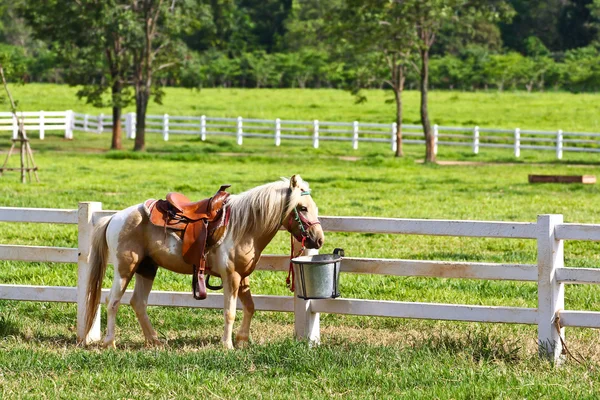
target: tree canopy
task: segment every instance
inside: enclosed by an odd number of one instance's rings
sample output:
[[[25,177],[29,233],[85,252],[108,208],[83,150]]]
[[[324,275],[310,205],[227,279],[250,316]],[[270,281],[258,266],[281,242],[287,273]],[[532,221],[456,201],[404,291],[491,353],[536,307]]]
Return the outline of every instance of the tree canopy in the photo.
[[[274,87],[381,87],[388,80],[385,59],[377,60],[381,53],[375,44],[358,48],[351,20],[372,18],[376,10],[387,5],[411,2],[389,0],[361,2],[375,7],[363,15],[341,14],[340,8],[352,6],[354,0],[266,0],[177,0],[175,4],[184,11],[185,20],[168,29],[169,43],[178,43],[180,61],[177,67],[158,72],[155,83],[177,86]],[[430,84],[434,88],[470,90],[483,89],[506,89],[541,90],[561,88],[574,91],[596,91],[600,89],[593,80],[581,85],[581,74],[572,72],[567,67],[575,53],[591,66],[598,61],[593,50],[578,50],[599,48],[600,7],[597,0],[507,0],[502,2],[515,11],[511,20],[495,20],[476,15],[467,22],[456,23],[451,19],[432,18],[440,23],[430,52],[431,66]],[[101,49],[89,46],[89,39],[95,38],[106,43],[110,42],[110,30],[100,35],[98,29],[109,18],[118,18],[120,7],[144,2],[74,0],[16,0],[0,4],[0,54],[19,66],[19,78],[25,81],[100,84],[109,89],[112,79],[108,69],[100,70],[101,64],[89,61],[100,57]],[[509,70],[522,68],[512,64],[519,59],[515,54],[534,59],[521,67],[527,69],[540,63],[541,52],[544,57],[544,77],[531,78],[532,72],[508,73],[497,68],[498,63],[509,64]],[[112,99],[97,97],[99,86],[87,86],[81,94],[93,102],[117,101],[126,104],[133,94],[128,92]],[[420,80],[414,71],[407,71],[404,82],[407,88],[417,88]],[[347,29],[345,38],[338,40],[331,35],[338,22],[344,23]],[[121,21],[103,25],[113,27],[113,33],[128,26]],[[499,2],[463,1],[468,6]],[[370,33],[378,35],[385,27],[379,26]],[[172,2],[166,1],[165,6],[169,8]]]

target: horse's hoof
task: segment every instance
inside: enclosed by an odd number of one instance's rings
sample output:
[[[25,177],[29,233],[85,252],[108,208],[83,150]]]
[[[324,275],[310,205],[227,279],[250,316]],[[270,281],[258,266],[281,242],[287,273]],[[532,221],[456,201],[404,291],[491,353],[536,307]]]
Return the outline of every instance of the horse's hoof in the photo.
[[[241,349],[245,349],[249,347],[249,341],[247,340],[244,340],[240,341],[236,341],[236,348]]]
[[[116,349],[116,347],[115,340],[113,339],[111,340],[105,340],[102,345],[103,348],[107,349],[112,348],[112,349]]]
[[[234,348],[232,341],[224,341],[223,344],[224,349],[229,350],[233,350]]]
[[[236,348],[240,349],[244,349],[248,347],[249,345],[249,337],[245,335],[236,335]]]
[[[157,338],[153,338],[149,340],[146,340],[145,345],[147,348],[157,347],[161,348],[165,346],[165,343],[159,339]]]

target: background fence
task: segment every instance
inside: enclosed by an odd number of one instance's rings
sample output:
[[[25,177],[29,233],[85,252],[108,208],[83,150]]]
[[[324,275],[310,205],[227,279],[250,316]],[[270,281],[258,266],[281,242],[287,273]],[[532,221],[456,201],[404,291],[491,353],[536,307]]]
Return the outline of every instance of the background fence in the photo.
[[[18,117],[24,119],[25,132],[36,131],[39,133],[39,138],[43,140],[45,136],[45,131],[57,131],[64,132],[65,138],[72,139],[73,115],[72,111],[40,111],[36,112],[17,112]],[[12,113],[8,112],[0,112],[0,131],[11,131],[13,139],[16,139],[18,134],[18,121]]]
[[[397,123],[382,124],[378,123],[311,121],[249,119],[240,117],[234,118],[220,118],[204,116],[176,116],[164,115],[147,115],[146,132],[161,134],[164,140],[168,141],[170,135],[193,135],[205,140],[207,136],[235,136],[238,144],[242,146],[244,138],[271,138],[278,147],[283,140],[304,140],[312,143],[313,148],[318,148],[321,141],[335,141],[348,142],[353,149],[358,149],[359,143],[366,142],[388,143],[392,151],[396,150]],[[454,127],[433,125],[434,150],[436,154],[439,146],[459,146],[471,148],[473,153],[478,154],[481,148],[500,148],[512,150],[514,156],[519,157],[522,150],[531,150],[554,151],[558,159],[562,158],[564,152],[600,152],[600,133],[569,132],[560,130],[552,131],[523,130],[519,128],[511,129],[490,129],[477,127]],[[21,114],[25,117],[25,126],[27,131],[38,131],[40,139],[43,139],[46,131],[64,131],[65,138],[72,139],[74,130],[99,133],[110,132],[112,128],[112,116],[80,114],[69,110],[61,112],[26,112]],[[422,127],[418,125],[402,124],[403,144],[424,144]],[[12,131],[15,138],[17,134],[17,120],[9,113],[0,113],[0,131]],[[135,113],[126,113],[121,122],[127,138],[131,139],[135,138],[136,121]]]
[[[330,232],[376,233],[522,239],[537,240],[538,264],[507,264],[366,258],[344,258],[340,270],[345,273],[378,274],[384,275],[525,281],[538,282],[538,308],[529,308],[349,299],[302,300],[296,297],[253,295],[256,310],[294,312],[296,336],[319,342],[319,314],[324,313],[481,322],[529,324],[537,324],[540,349],[554,360],[558,360],[562,350],[558,331],[554,323],[559,311],[563,337],[565,326],[600,328],[600,312],[563,310],[565,284],[600,284],[600,269],[588,268],[565,268],[564,262],[563,244],[565,240],[579,240],[600,241],[600,225],[563,223],[562,215],[539,215],[537,222],[498,222],[406,219],[358,217],[321,217],[323,230]],[[50,287],[0,284],[0,299],[9,300],[65,302],[78,302],[78,337],[82,337],[83,302],[89,267],[88,260],[94,223],[104,216],[112,215],[115,211],[103,211],[100,203],[79,203],[78,210],[17,208],[0,207],[0,221],[71,224],[78,224],[78,248],[69,248],[13,245],[0,245],[0,259],[45,262],[78,263],[78,287]],[[210,294],[206,300],[196,302],[190,293],[157,291],[150,294],[149,305],[208,308],[223,308],[222,294]],[[287,271],[289,260],[287,255],[264,255],[257,268],[272,271]],[[89,338],[95,340],[100,338],[99,312]],[[122,301],[128,303],[132,294],[129,290]],[[109,291],[103,290],[103,302]]]

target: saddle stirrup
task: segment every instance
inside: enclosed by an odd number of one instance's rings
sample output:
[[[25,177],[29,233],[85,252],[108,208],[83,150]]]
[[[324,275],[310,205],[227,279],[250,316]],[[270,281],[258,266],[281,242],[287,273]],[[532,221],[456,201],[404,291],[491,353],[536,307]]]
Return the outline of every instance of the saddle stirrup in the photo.
[[[192,282],[192,287],[193,295],[195,299],[200,300],[206,299],[207,295],[206,285],[204,275],[204,269],[198,268],[194,264],[194,270]]]

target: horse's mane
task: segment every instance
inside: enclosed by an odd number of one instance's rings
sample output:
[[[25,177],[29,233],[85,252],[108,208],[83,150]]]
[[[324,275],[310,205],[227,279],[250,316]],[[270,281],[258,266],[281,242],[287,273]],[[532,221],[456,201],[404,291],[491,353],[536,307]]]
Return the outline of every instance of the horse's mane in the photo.
[[[282,180],[262,185],[251,189],[238,195],[231,195],[226,203],[231,210],[231,231],[233,238],[236,242],[243,236],[250,233],[276,232],[281,224],[283,216],[287,215],[298,204],[302,191],[309,191],[308,184],[300,179],[299,187],[289,193],[290,181],[286,178],[282,178]],[[263,232],[258,232],[259,228]]]

